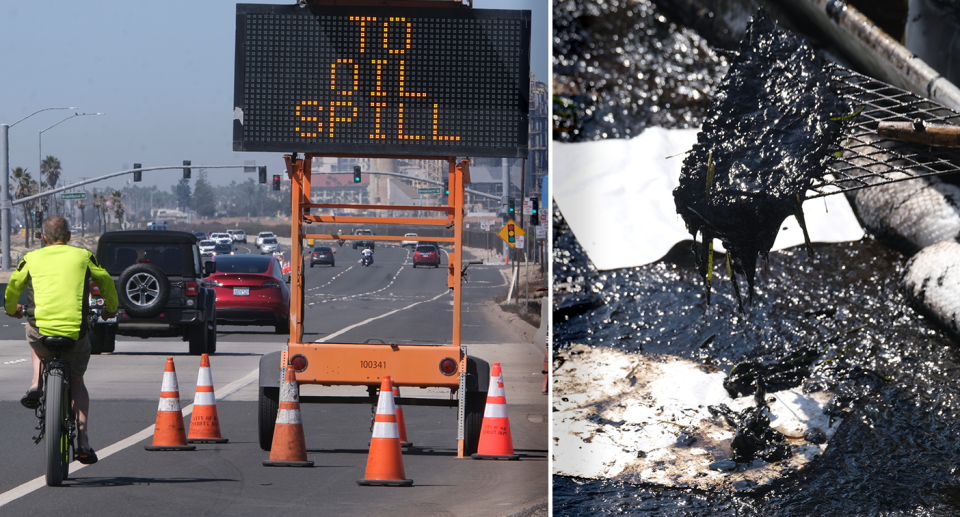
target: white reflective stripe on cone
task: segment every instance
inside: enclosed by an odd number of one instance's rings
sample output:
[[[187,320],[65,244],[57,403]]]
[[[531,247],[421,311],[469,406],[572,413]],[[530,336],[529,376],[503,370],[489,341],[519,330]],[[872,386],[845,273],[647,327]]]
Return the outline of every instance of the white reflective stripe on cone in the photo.
[[[168,397],[161,397],[159,401],[159,406],[158,411],[181,411],[181,408],[179,399],[174,397],[166,398]]]
[[[198,386],[213,386],[211,370],[209,367],[201,367],[199,374]]]
[[[497,418],[508,418],[507,408],[506,404],[486,404],[484,413],[484,417]]]
[[[177,382],[177,378],[175,372],[164,372],[161,391],[168,392],[179,391]]]
[[[490,387],[489,386],[488,396],[492,396],[505,397],[505,387],[504,389],[502,378],[495,377],[491,378]]]
[[[298,402],[298,391],[296,383],[289,383],[285,382],[281,383],[280,398],[279,400],[282,402]]]
[[[374,425],[372,438],[399,439],[399,432],[397,422],[375,422]]]
[[[281,409],[278,414],[276,424],[293,424],[302,425],[301,414],[299,410],[295,410]]]
[[[378,404],[377,411],[376,413],[382,415],[396,415],[394,400],[391,393],[388,397],[386,394],[381,394]]]
[[[194,405],[215,405],[215,394],[212,392],[200,392],[198,391],[195,395]]]

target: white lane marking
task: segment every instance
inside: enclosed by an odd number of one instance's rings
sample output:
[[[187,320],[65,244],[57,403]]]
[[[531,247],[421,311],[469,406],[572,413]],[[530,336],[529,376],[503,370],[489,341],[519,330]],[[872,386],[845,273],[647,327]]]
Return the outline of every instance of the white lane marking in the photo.
[[[350,266],[333,277],[325,284],[315,287],[306,290],[309,291],[320,289],[329,285],[336,279],[340,276],[346,273],[356,266]]]
[[[18,360],[4,362],[3,364],[6,365],[11,364],[15,364],[23,362],[27,362],[27,359],[16,359]]]
[[[450,292],[446,291],[430,299],[414,303],[402,308],[394,310],[384,314],[360,322],[347,327],[314,342],[320,343],[328,341],[353,329],[371,322],[391,315],[411,308],[420,304],[436,300],[443,296],[447,295]]]
[[[347,300],[353,298],[371,295],[384,291],[392,285],[403,270],[402,264],[401,266],[391,279],[389,283],[382,288],[375,291],[346,296],[342,296],[325,300],[322,300],[318,303],[324,303]],[[317,294],[316,296],[331,296],[329,295]],[[338,296],[337,294],[332,296]]]
[[[155,423],[141,431],[109,446],[104,448],[98,452],[98,459],[102,460],[150,437],[154,433]],[[6,504],[46,486],[45,476],[41,476],[1,494],[0,495],[0,508]],[[230,383],[221,390],[225,393],[217,397],[217,401],[223,399],[259,379],[259,367],[243,377]],[[75,461],[69,464],[71,475],[87,466]],[[182,409],[185,418],[191,414],[194,405],[190,404]]]

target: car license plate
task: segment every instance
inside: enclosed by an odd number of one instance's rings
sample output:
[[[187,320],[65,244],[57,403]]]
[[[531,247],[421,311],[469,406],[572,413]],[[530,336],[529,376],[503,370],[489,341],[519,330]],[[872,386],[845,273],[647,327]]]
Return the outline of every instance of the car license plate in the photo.
[[[233,292],[234,296],[249,296],[249,288],[247,287],[234,287]]]
[[[105,320],[98,318],[98,321],[105,323],[116,323],[117,321],[116,315],[115,317],[109,318]]]

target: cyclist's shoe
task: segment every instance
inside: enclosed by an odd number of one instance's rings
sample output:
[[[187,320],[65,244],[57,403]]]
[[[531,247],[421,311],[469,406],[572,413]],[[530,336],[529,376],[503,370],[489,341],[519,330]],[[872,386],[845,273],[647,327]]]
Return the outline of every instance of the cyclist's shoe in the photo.
[[[97,463],[98,458],[95,452],[92,448],[85,449],[81,447],[76,447],[74,454],[75,459],[82,464],[87,465]]]
[[[36,388],[32,388],[27,391],[24,397],[21,398],[21,404],[25,407],[29,409],[35,409],[39,407],[41,395],[40,389]]]

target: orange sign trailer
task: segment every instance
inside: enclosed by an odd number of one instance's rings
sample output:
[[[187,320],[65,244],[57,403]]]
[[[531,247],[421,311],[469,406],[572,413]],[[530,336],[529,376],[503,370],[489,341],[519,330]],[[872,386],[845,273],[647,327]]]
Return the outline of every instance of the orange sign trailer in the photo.
[[[300,396],[300,403],[344,403],[377,404],[377,391],[384,376],[390,376],[396,385],[410,387],[444,387],[457,394],[456,400],[399,398],[400,405],[458,406],[458,457],[462,458],[476,451],[489,379],[489,364],[481,359],[468,356],[465,347],[461,345],[462,247],[465,185],[470,182],[468,160],[457,163],[454,157],[440,158],[432,156],[406,158],[447,161],[450,194],[447,206],[422,206],[312,203],[310,199],[311,161],[320,154],[305,154],[302,160],[294,155],[284,155],[288,175],[292,184],[290,337],[283,351],[263,356],[260,363],[259,417],[259,438],[262,449],[270,450],[279,397],[279,384],[287,368],[294,368],[299,384],[367,386],[368,397],[350,397]],[[430,238],[434,241],[452,243],[453,249],[448,261],[447,284],[453,295],[453,328],[451,345],[303,342],[304,309],[302,243],[306,239],[402,241],[402,236],[338,235],[305,232],[314,223],[340,223],[441,226],[453,231],[453,237]],[[418,218],[312,215],[311,209],[368,210],[413,210],[438,212],[442,217]],[[396,157],[363,155],[367,158],[392,158]]]

